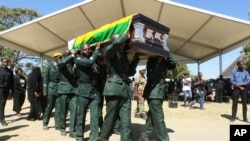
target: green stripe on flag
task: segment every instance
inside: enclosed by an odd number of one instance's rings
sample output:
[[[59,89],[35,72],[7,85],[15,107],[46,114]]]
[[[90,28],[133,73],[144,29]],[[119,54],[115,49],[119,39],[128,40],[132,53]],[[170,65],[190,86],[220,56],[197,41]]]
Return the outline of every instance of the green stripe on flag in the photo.
[[[133,15],[129,16],[128,16],[117,21],[109,24],[107,24],[95,30],[88,32],[85,34],[76,38],[74,45],[72,50],[75,50],[80,49],[83,44],[86,44],[93,45],[98,42],[99,42],[103,43],[108,41],[114,33],[115,34],[122,34],[126,33],[129,29],[132,19]]]

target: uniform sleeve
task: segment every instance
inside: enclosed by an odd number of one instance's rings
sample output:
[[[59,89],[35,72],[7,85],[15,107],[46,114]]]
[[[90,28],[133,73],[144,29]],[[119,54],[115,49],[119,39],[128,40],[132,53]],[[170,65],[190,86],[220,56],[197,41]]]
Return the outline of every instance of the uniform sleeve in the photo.
[[[43,80],[44,78],[43,83],[43,94],[47,95],[48,94],[48,90],[49,78],[49,73],[51,65],[51,64],[50,62],[45,70],[44,75],[44,76]]]
[[[127,34],[123,34],[120,36],[115,40],[114,41],[114,42],[106,47],[104,51],[104,56],[108,59],[112,58],[116,53],[117,52],[120,50],[120,46],[124,43],[125,43],[128,38]]]
[[[100,51],[96,49],[93,53],[91,57],[90,58],[82,57],[79,56],[74,59],[76,60],[74,60],[76,65],[78,68],[92,66],[95,62],[100,52]]]
[[[173,55],[171,53],[169,57],[168,55],[166,62],[167,60],[167,68],[168,70],[172,70],[176,68],[177,62]]]
[[[148,58],[146,67],[147,69],[147,77],[149,81],[153,81],[151,80],[154,79],[154,73],[152,72],[156,72],[154,69],[154,65],[156,64],[156,60],[155,57],[151,57],[149,58]]]
[[[73,57],[70,55],[62,59],[59,59],[57,63],[58,68],[60,69],[64,67],[66,67],[67,64],[71,61]]]
[[[136,72],[136,68],[140,60],[137,56],[129,65],[129,76],[133,76]]]

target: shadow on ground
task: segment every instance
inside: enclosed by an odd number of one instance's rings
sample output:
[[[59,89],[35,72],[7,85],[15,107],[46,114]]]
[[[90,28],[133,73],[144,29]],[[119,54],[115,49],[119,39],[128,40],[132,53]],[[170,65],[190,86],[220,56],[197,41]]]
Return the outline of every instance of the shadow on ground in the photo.
[[[144,127],[144,124],[132,123],[132,140],[139,140],[141,133]],[[158,140],[155,129],[154,129],[151,133],[149,137],[150,140]],[[84,132],[88,132],[86,131],[90,130],[90,126],[88,123],[85,127]],[[167,128],[169,134],[170,133],[174,133],[175,131],[173,129]],[[90,138],[87,137],[83,139],[87,140]]]
[[[6,141],[12,138],[13,137],[17,137],[19,135],[7,135],[3,136],[0,136],[0,141]]]
[[[132,123],[132,140],[139,140],[141,133],[144,127],[144,124]],[[157,137],[155,129],[154,128],[149,137],[150,140],[158,140],[158,137]],[[168,133],[172,133],[175,131],[169,128],[167,128],[168,132]]]
[[[21,126],[16,126],[8,128],[0,129],[0,133],[6,132],[19,129],[25,127],[30,126],[28,125],[19,125]],[[5,140],[1,140],[0,138],[0,141],[4,141]]]

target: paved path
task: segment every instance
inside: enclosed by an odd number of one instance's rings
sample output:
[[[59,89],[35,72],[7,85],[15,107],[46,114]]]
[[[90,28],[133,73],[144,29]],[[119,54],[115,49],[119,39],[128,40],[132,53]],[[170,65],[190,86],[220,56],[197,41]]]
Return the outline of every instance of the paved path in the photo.
[[[199,104],[197,103],[193,109],[186,108],[182,106],[182,101],[179,101],[178,108],[169,108],[168,101],[164,101],[164,105],[165,120],[169,133],[170,141],[229,141],[229,130],[230,124],[243,124],[247,124],[242,121],[242,106],[240,103],[238,106],[238,111],[237,115],[239,120],[237,120],[233,123],[230,123],[229,119],[231,112],[231,103],[221,103],[205,102],[205,110],[199,110],[198,108]],[[4,127],[0,125],[0,141],[74,141],[74,139],[68,137],[68,128],[66,129],[67,135],[64,137],[60,135],[59,131],[54,129],[54,121],[55,120],[51,119],[49,125],[49,130],[42,130],[42,121],[27,121],[26,118],[29,111],[29,103],[27,99],[26,100],[22,111],[23,115],[20,117],[16,116],[12,110],[13,100],[7,100],[6,111],[6,119],[8,126]],[[133,141],[138,141],[138,139],[145,123],[145,120],[137,118],[132,117],[132,125]],[[89,116],[88,114],[86,121],[87,126],[84,135],[87,140],[89,133]],[[119,136],[113,134],[110,139],[110,141],[119,141]],[[154,131],[150,137],[150,141],[157,141],[157,138]],[[133,100],[132,107],[132,115],[134,115],[134,110],[137,103]],[[250,120],[250,112],[248,112],[248,117]],[[248,105],[248,109],[250,109],[250,105]]]

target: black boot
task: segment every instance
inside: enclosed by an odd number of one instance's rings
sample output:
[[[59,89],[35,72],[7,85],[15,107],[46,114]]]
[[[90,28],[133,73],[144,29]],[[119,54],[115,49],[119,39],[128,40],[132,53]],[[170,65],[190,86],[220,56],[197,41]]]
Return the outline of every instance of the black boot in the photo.
[[[1,122],[2,126],[7,126],[7,124],[5,120],[2,120]]]
[[[117,129],[113,129],[113,133],[117,135],[120,135],[120,131]]]

